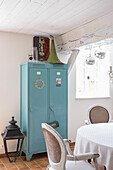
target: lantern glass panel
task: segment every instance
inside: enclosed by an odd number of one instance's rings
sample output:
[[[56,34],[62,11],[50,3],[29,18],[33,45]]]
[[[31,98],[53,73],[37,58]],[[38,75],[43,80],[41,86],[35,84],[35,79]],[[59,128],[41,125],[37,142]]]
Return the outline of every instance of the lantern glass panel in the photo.
[[[8,152],[16,151],[17,145],[18,140],[16,139],[14,140],[7,140],[7,144]]]

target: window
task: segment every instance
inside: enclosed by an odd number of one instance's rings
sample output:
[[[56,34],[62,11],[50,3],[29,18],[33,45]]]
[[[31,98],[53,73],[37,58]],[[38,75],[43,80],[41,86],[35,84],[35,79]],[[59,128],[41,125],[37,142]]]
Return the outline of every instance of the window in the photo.
[[[109,77],[108,72],[110,64],[110,45],[104,45],[104,46],[92,48],[93,49],[81,49],[78,56],[76,60],[76,98],[101,98],[110,97],[109,82]],[[90,58],[91,62],[88,63],[88,62]]]

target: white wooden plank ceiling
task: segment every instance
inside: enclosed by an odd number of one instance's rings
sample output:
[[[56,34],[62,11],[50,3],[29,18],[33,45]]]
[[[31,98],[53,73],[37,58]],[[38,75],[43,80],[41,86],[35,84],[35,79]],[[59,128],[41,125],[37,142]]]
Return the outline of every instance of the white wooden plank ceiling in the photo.
[[[113,0],[0,0],[0,31],[19,32],[23,33],[34,34],[34,35],[39,34],[39,35],[44,33],[47,34],[60,35],[70,31],[96,19],[113,11]]]
[[[22,33],[37,35],[48,35],[52,34],[53,35],[58,36],[57,41],[59,45],[67,43],[67,42],[76,40],[84,37],[85,35],[85,31],[84,26],[85,28],[87,24],[91,30],[93,26],[93,33],[96,32],[97,35],[99,33],[97,32],[106,34],[106,29],[107,31],[108,32],[113,33],[113,21],[111,21],[111,25],[107,25],[105,28],[105,24],[102,23],[103,25],[103,29],[97,30],[96,27],[96,21],[97,21],[105,16],[109,16],[109,15],[113,16],[113,0],[0,0],[0,31],[4,31]],[[90,24],[94,22],[94,26]],[[97,25],[101,23],[99,22],[97,22]],[[72,36],[76,34],[76,37]],[[73,49],[75,46],[77,45],[73,45]],[[89,31],[90,35],[92,32]]]

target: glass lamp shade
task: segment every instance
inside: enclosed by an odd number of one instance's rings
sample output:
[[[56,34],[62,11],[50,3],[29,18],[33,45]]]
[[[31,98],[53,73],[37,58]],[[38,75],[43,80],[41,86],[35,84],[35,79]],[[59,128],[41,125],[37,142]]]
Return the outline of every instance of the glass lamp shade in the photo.
[[[95,56],[100,59],[104,59],[106,55],[106,53],[104,52],[95,52]]]
[[[90,65],[94,65],[95,63],[95,61],[94,57],[89,56],[86,60],[86,64]]]

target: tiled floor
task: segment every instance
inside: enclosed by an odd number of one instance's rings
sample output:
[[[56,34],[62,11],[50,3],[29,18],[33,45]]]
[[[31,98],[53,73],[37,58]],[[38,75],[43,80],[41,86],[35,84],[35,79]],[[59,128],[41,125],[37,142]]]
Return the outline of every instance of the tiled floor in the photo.
[[[0,170],[19,170],[17,169],[22,170],[29,170],[27,169],[31,170],[29,169],[36,170],[46,170],[46,168],[49,163],[47,157],[47,155],[45,154],[39,154],[37,155],[33,155],[33,156],[30,162],[27,162],[25,156],[22,156],[18,158],[17,159],[15,163],[10,163],[8,159],[5,157],[6,158],[1,158],[0,161]]]
[[[25,156],[22,156],[18,158],[17,159],[15,163],[10,163],[8,159],[6,157],[2,158],[0,158],[0,170],[46,170],[47,167],[49,163],[48,160],[46,153],[41,154],[33,155],[33,156],[30,162],[27,162]],[[74,144],[71,144],[71,149],[73,152],[74,148]],[[102,167],[101,170],[104,170]]]

